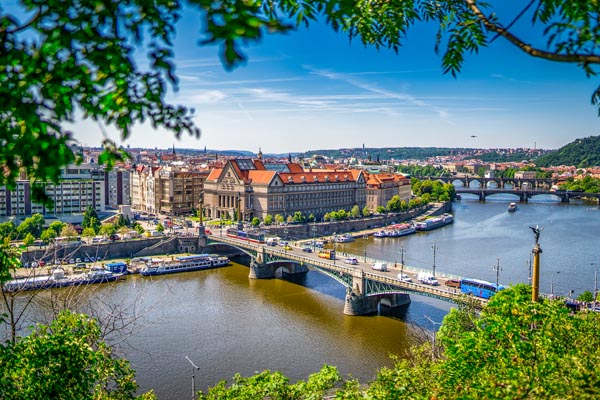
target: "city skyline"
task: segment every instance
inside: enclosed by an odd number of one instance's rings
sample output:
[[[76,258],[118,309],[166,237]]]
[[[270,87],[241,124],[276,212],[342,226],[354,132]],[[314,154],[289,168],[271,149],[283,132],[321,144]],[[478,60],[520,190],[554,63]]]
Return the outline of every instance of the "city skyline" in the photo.
[[[574,65],[567,65],[536,59],[526,55],[499,38],[475,55],[468,55],[457,78],[442,73],[441,57],[434,53],[435,27],[415,26],[409,32],[408,39],[397,55],[391,50],[366,48],[356,39],[350,42],[345,35],[318,23],[285,35],[269,35],[259,44],[244,48],[248,58],[247,63],[231,72],[225,71],[218,56],[220,49],[213,46],[199,47],[195,44],[201,37],[192,13],[186,13],[179,24],[174,46],[176,71],[179,78],[179,91],[168,95],[167,101],[196,109],[195,121],[202,131],[201,139],[184,136],[178,141],[172,134],[154,131],[150,126],[136,126],[124,146],[154,148],[209,148],[274,153],[353,147],[443,147],[500,148],[558,148],[578,138],[597,135],[599,119],[590,99],[595,82]],[[89,120],[70,125],[76,139],[86,146],[97,146],[104,135],[117,139],[110,127],[100,127]],[[514,27],[518,33],[530,34],[530,19],[521,19]],[[499,18],[512,19],[511,9]]]

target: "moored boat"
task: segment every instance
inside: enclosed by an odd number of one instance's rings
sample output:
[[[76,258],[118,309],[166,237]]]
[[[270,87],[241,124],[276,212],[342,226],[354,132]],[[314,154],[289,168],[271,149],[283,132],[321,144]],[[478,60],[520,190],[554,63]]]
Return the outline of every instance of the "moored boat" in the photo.
[[[58,268],[53,271],[51,275],[34,276],[30,277],[14,279],[9,281],[4,284],[4,289],[9,292],[14,292],[55,288],[113,282],[124,275],[121,273],[114,273],[98,267],[97,267],[88,272],[72,275],[65,275],[63,268]]]
[[[335,237],[334,241],[338,243],[344,243],[353,241],[355,239],[349,234],[343,234]]]
[[[415,223],[415,229],[418,231],[427,231],[435,229],[440,227],[446,225],[453,223],[453,216],[450,214],[445,214],[438,217],[431,218],[421,221]]]
[[[374,233],[373,236],[376,238],[383,238],[388,237],[388,233],[386,231],[382,230]]]
[[[177,256],[170,260],[160,259],[153,259],[148,261],[145,266],[141,269],[140,274],[144,276],[149,276],[200,270],[229,265],[229,260],[227,257],[208,254],[196,254],[198,255],[182,256]]]

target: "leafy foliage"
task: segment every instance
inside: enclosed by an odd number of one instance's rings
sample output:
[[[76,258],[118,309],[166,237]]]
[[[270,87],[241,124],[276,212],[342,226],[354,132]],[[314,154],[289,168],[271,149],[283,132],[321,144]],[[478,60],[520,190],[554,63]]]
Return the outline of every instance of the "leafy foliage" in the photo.
[[[595,166],[600,166],[600,136],[591,136],[582,139],[578,139],[562,147],[555,151],[540,157],[535,162],[538,167],[558,166],[562,165],[573,166],[583,168]]]
[[[37,398],[60,399],[134,399],[137,386],[128,362],[114,357],[111,350],[100,338],[100,329],[95,321],[83,315],[63,312],[54,320],[50,326],[38,325],[30,335],[6,346],[0,346],[0,399],[33,399]],[[155,398],[152,393],[147,393],[139,398],[150,399]]]

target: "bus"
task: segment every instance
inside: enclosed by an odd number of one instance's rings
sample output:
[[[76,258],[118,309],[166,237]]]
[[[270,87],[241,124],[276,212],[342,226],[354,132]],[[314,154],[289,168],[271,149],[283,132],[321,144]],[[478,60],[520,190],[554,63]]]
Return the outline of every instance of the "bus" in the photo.
[[[462,279],[460,282],[460,289],[462,293],[479,297],[486,299],[490,298],[496,293],[500,290],[504,289],[504,286],[493,283],[486,281],[475,279]]]
[[[321,249],[318,254],[318,257],[332,260],[336,259],[336,254],[335,250],[329,249]]]

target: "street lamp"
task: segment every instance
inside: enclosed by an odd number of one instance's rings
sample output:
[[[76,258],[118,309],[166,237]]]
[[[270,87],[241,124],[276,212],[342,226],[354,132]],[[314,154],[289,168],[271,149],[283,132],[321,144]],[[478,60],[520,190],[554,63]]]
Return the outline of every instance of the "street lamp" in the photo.
[[[367,260],[367,252],[366,248],[368,237],[368,235],[366,234],[363,235],[364,243],[364,252],[363,250],[364,256],[364,261],[366,264]]]
[[[496,266],[494,266],[493,265],[492,270],[496,272],[496,289],[498,289],[499,285],[499,274],[502,269],[499,262],[499,258],[498,257]]]
[[[437,248],[436,241],[434,241],[434,243],[432,247],[433,251],[433,264],[432,268],[433,272],[433,276],[435,277],[435,272],[436,266],[435,261],[436,263],[436,252]]]
[[[401,274],[403,277],[404,264],[404,260],[405,250],[403,246],[401,248]]]
[[[195,365],[191,359],[187,356],[184,357],[189,361],[192,366],[192,400],[195,400],[196,398],[195,378],[195,371],[200,369],[199,368],[199,367]]]
[[[334,265],[336,264],[337,253],[336,250],[336,239],[337,237],[336,232],[333,232],[333,245],[334,259],[333,257]]]
[[[316,219],[315,222],[312,228],[313,234],[313,251],[317,250],[316,249],[316,233],[317,229],[316,224]]]

